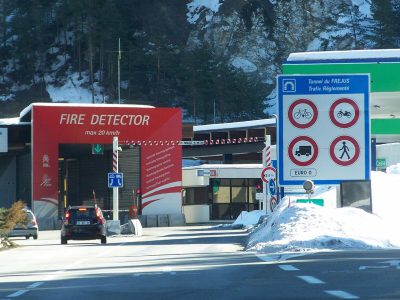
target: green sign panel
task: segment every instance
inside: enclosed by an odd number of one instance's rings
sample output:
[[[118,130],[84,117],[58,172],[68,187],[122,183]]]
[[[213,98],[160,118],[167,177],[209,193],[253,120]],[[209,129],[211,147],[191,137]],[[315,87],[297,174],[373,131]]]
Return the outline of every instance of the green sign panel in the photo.
[[[387,167],[386,166],[386,159],[384,158],[380,158],[376,159],[376,167],[383,168]]]
[[[312,203],[320,206],[324,206],[324,199],[297,199],[296,202],[299,203]]]
[[[92,154],[97,155],[102,155],[104,152],[104,146],[101,144],[92,144]]]

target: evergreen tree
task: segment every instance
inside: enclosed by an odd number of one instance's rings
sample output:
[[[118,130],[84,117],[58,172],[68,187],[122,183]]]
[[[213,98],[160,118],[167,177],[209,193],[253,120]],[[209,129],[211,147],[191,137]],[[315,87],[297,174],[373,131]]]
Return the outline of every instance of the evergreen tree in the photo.
[[[375,47],[383,49],[388,48],[394,48],[397,34],[396,29],[395,22],[393,22],[395,16],[394,13],[391,0],[372,0],[371,5],[371,9],[374,20],[374,30],[372,38],[375,44]]]

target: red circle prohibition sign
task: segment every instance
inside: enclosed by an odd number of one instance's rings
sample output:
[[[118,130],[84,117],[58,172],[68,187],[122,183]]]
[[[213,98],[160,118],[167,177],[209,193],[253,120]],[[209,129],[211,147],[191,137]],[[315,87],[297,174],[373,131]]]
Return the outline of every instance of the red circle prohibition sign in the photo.
[[[272,196],[270,199],[270,208],[272,212],[273,212],[278,203],[277,204],[277,200],[276,197]]]
[[[344,166],[348,166],[354,163],[358,158],[360,154],[360,148],[357,141],[353,138],[349,136],[340,136],[333,140],[333,141],[330,146],[330,155],[333,161],[339,165]],[[346,161],[340,160],[335,154],[335,146],[341,141],[348,141],[354,145],[354,152],[355,150],[354,156],[350,159]],[[343,142],[343,147],[345,147],[345,142]],[[344,148],[343,151],[345,151]]]
[[[290,142],[288,149],[288,155],[292,162],[299,166],[307,166],[311,164],[317,159],[318,153],[318,147],[315,141],[311,138],[307,136],[299,136]],[[299,161],[294,155],[294,145],[300,141],[305,141],[311,144],[313,151],[313,152],[309,160],[302,162],[304,161]]]
[[[358,121],[360,113],[357,104],[353,100],[346,98],[342,98],[337,100],[332,104],[332,105],[330,109],[329,114],[331,120],[337,127],[344,128],[348,128],[352,126]],[[346,123],[342,123],[338,121],[335,115],[335,110],[338,105],[342,104],[344,103],[348,104],[352,106],[354,111],[354,116],[352,120],[350,122]]]
[[[291,104],[288,110],[288,116],[289,120],[292,124],[294,126],[302,129],[310,127],[315,123],[318,117],[318,111],[316,105],[311,101],[307,99],[298,99]],[[301,110],[298,112],[293,113],[294,110],[296,106],[301,105],[299,104],[304,104],[310,106],[312,110],[312,114],[311,112],[307,112],[305,108],[302,114]],[[296,121],[294,115],[297,113],[301,114],[298,116],[301,116],[306,115],[303,117],[309,118],[309,121],[305,123],[299,123]]]

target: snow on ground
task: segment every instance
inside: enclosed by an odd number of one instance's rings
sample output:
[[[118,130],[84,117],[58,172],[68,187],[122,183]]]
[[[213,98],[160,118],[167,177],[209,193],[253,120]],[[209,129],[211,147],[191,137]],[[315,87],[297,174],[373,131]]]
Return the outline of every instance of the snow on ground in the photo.
[[[253,72],[257,71],[257,66],[246,58],[238,57],[236,57],[231,60],[231,63],[235,68],[243,70],[243,72],[250,73],[248,72]]]
[[[83,76],[80,78],[78,73],[75,73],[68,77],[70,78],[64,83],[64,85],[60,87],[55,86],[51,84],[47,84],[47,91],[49,95],[53,102],[59,102],[82,103],[92,103],[92,92],[87,89],[82,87],[83,83],[88,82],[87,76]],[[104,101],[100,92],[100,88],[96,85],[94,86],[95,94],[94,99],[96,103],[100,103],[104,102]]]
[[[397,197],[400,193],[400,164],[388,168],[388,173],[378,172],[372,172],[372,197],[373,215],[358,208],[348,207],[339,208],[318,206],[314,204],[296,203],[296,199],[305,197],[284,197],[273,213],[269,215],[267,221],[254,229],[249,238],[247,250],[263,254],[288,254],[293,256],[310,252],[321,251],[364,249],[377,249],[400,248],[400,237],[398,230],[400,223],[398,216],[400,205]],[[260,211],[248,213],[242,213],[236,220],[234,225],[242,224],[247,227],[258,222],[260,215]],[[328,202],[335,203],[336,193],[336,188],[321,187],[315,193],[318,198],[324,198]]]

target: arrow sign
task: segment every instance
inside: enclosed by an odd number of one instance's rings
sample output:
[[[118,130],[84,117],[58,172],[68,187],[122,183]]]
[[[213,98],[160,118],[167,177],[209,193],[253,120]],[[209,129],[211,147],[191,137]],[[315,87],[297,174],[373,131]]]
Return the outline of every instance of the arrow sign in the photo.
[[[93,144],[92,147],[92,154],[97,155],[103,154],[104,153],[104,149],[103,145],[99,144]]]
[[[380,263],[384,264],[388,264],[392,267],[397,267],[395,268],[400,269],[400,260],[391,260],[382,262]]]
[[[400,260],[387,260],[389,261],[380,262],[380,264],[389,264],[385,266],[361,266],[360,265],[359,270],[374,269],[383,269],[393,267],[397,269],[400,269]]]

